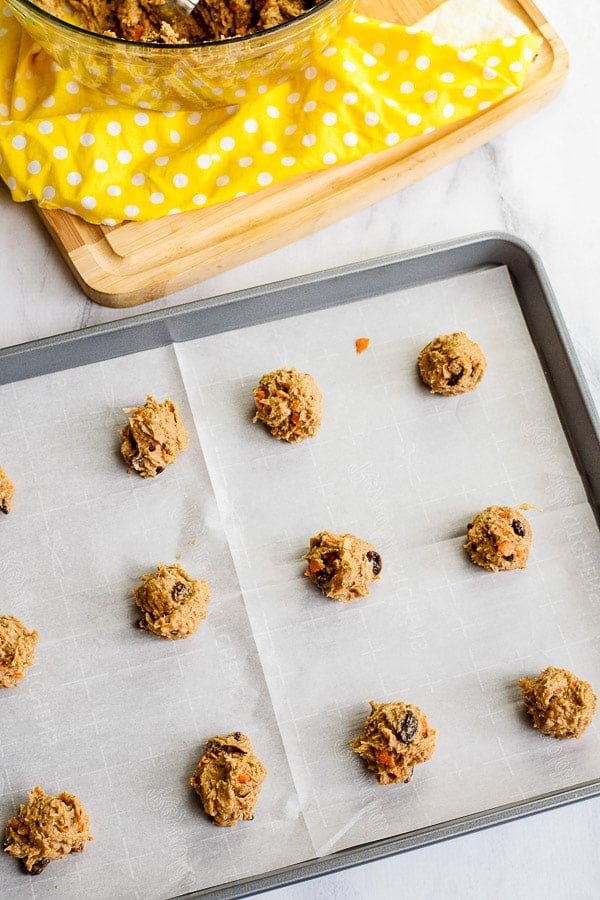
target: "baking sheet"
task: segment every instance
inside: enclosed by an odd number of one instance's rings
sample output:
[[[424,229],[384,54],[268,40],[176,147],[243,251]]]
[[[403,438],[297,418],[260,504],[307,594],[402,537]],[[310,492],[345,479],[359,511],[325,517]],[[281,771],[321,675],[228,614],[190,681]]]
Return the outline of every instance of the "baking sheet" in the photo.
[[[18,689],[0,694],[2,720],[8,724],[0,748],[0,820],[8,819],[33,785],[78,793],[90,814],[95,841],[82,856],[54,864],[32,881],[7,857],[0,867],[0,896],[28,897],[41,895],[165,898],[258,875],[389,837],[430,830],[499,807],[517,808],[537,797],[599,781],[599,736],[595,723],[579,742],[557,742],[533,732],[522,710],[516,679],[553,663],[600,685],[599,531],[506,266],[484,267],[440,280],[432,253],[431,279],[411,287],[382,281],[379,294],[358,290],[359,276],[334,283],[347,291],[317,299],[320,278],[296,287],[289,307],[277,303],[290,294],[270,288],[271,320],[222,332],[2,386],[0,460],[18,487],[14,512],[1,523],[4,608],[41,632],[36,663]],[[205,819],[187,782],[208,736],[234,729],[246,730],[269,771],[253,822],[221,830]],[[369,700],[404,699],[422,706],[439,734],[437,753],[406,785],[380,787],[347,746],[366,718]],[[209,617],[188,641],[167,643],[137,631],[130,593],[142,573],[176,559],[211,586]],[[148,392],[180,401],[192,442],[176,464],[151,483],[126,474],[117,450],[122,408],[140,402]],[[322,529],[354,532],[377,545],[385,566],[369,597],[344,606],[323,598],[301,574],[308,538]],[[316,439],[292,446],[274,441],[252,418],[252,388],[262,373],[282,365],[312,372],[325,394],[324,422]],[[532,503],[533,548],[526,571],[492,574],[472,566],[462,550],[466,522],[485,505]],[[479,341],[489,361],[488,371],[476,392],[456,399],[430,396],[415,376],[415,355],[434,334],[461,329]],[[353,340],[369,335],[369,349],[358,357]]]

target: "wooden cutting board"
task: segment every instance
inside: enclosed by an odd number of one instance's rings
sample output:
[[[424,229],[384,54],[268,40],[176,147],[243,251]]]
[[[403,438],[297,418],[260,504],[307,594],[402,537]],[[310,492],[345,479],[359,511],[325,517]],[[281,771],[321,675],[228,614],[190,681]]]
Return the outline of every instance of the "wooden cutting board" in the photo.
[[[558,36],[531,0],[503,0],[504,5],[544,40],[523,89],[496,106],[465,120],[357,161],[300,177],[247,196],[201,210],[187,212],[147,222],[126,222],[113,227],[93,225],[63,211],[36,209],[87,297],[109,307],[132,307],[182,289],[267,253],[325,227],[388,196],[475,149],[545,105],[557,93],[568,70],[568,53]],[[402,24],[413,24],[439,5],[440,0],[359,0],[357,9],[369,16]]]

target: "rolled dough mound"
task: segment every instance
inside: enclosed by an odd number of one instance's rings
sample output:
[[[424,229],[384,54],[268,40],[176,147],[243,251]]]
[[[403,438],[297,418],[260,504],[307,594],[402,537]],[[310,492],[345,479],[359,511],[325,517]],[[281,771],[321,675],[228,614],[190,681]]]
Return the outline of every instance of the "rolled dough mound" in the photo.
[[[38,635],[36,631],[30,631],[15,617],[6,615],[0,617],[0,688],[7,688],[15,686],[24,676],[26,671],[34,663],[36,645],[38,641]]]
[[[216,736],[210,739],[190,781],[191,785],[201,799],[205,812],[212,817],[216,825],[225,826],[234,826],[240,819],[249,820],[253,819],[253,811],[260,792],[262,783],[267,773],[265,766],[254,754],[252,745],[248,737],[240,732],[233,732],[226,737]]]
[[[122,438],[121,453],[126,463],[142,477],[149,478],[162,473],[167,466],[175,461],[180,452],[187,447],[188,437],[176,403],[166,398],[161,404],[148,394],[144,406],[125,410],[129,414],[128,423],[120,432]]]
[[[470,339],[464,332],[456,332],[451,334],[438,336],[423,348],[418,358],[418,368],[422,379],[433,393],[449,396],[465,393],[474,389],[483,377],[487,364],[486,359],[478,344]]]
[[[6,474],[3,468],[0,465],[0,512],[4,514],[8,514],[12,507],[13,498],[15,491],[14,486]]]
[[[595,712],[597,698],[590,684],[567,670],[550,666],[534,678],[523,677],[519,681],[526,709],[533,721],[533,727],[545,734],[559,739],[572,738],[578,739],[591,723]]]
[[[304,574],[309,577],[325,596],[343,602],[368,595],[370,582],[379,579],[382,568],[381,557],[373,545],[351,534],[334,534],[324,531],[310,539],[310,549],[302,558],[307,561],[307,566]]]
[[[21,805],[18,815],[9,821],[5,833],[5,851],[14,857],[22,860],[27,872],[33,875],[39,874],[50,862],[84,850],[86,842],[93,839],[89,833],[89,821],[87,813],[76,796],[64,792],[55,796],[47,794],[37,785],[29,793],[29,801]]]
[[[207,582],[193,579],[180,565],[165,565],[160,563],[155,572],[142,576],[141,583],[133,592],[137,606],[142,610],[143,616],[139,622],[140,627],[159,637],[171,640],[185,639],[195,633],[201,620],[206,617],[210,595]]]
[[[521,511],[530,507],[525,503],[519,507],[491,506],[478,513],[467,527],[467,541],[464,546],[472,561],[487,570],[494,572],[525,568],[532,540],[532,530],[530,524]]]
[[[254,397],[257,411],[252,422],[261,421],[268,427],[272,435],[278,439],[293,443],[299,442],[316,434],[320,426],[322,418],[322,394],[311,374],[303,374],[293,369],[280,369],[263,375],[254,391]]]
[[[369,770],[375,773],[378,783],[385,784],[411,781],[414,766],[430,759],[435,750],[437,731],[429,727],[426,715],[419,707],[399,701],[379,704],[370,700],[371,712],[365,722],[362,734],[352,742],[351,746],[366,762]]]

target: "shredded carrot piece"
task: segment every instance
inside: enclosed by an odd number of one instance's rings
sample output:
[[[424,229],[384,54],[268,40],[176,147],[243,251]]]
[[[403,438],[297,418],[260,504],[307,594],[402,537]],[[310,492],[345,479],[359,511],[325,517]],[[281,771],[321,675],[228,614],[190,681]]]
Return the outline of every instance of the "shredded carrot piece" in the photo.
[[[250,780],[250,779],[249,775],[245,773],[241,773],[238,777],[238,782],[242,784],[247,784]]]
[[[507,556],[514,552],[514,547],[510,542],[505,540],[501,542],[498,546],[498,553],[503,556]]]
[[[308,571],[312,573],[319,571],[324,568],[323,563],[317,559],[313,559],[309,561],[308,567]]]
[[[356,348],[356,352],[359,354],[365,351],[368,347],[370,343],[370,339],[365,337],[360,338],[356,339],[355,344]]]
[[[291,421],[296,425],[300,422],[299,421],[300,417],[298,412],[292,412],[290,416]]]
[[[12,818],[8,823],[9,827],[16,828],[18,827],[18,821],[16,818]]]
[[[377,761],[382,765],[388,768],[392,768],[394,764],[393,758],[390,752],[382,749],[377,749],[375,752],[375,757]]]

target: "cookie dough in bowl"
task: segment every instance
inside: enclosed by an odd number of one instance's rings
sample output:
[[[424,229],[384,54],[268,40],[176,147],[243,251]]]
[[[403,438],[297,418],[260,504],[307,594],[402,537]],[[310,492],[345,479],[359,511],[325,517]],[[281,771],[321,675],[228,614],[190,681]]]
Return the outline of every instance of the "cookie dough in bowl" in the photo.
[[[372,544],[352,534],[334,534],[325,530],[310,539],[309,551],[302,558],[308,562],[304,573],[319,589],[324,595],[334,600],[346,602],[369,595],[369,585],[379,578],[382,570],[382,560],[380,555]]]
[[[15,489],[13,484],[5,473],[4,469],[0,465],[0,512],[6,515],[11,511]]]
[[[160,404],[151,395],[147,395],[146,402],[143,406],[124,410],[128,413],[128,423],[120,432],[122,438],[121,453],[128,466],[144,478],[151,478],[163,472],[166,467],[174,462],[180,453],[188,446],[188,436],[177,405],[171,399],[166,399]]]
[[[306,67],[323,53],[352,11],[355,0],[325,0],[303,3],[301,15],[296,0],[276,0],[254,5],[253,0],[238,2],[202,0],[202,13],[180,14],[175,3],[162,4],[157,0],[113,0],[109,3],[96,3],[91,0],[42,0],[46,9],[32,0],[7,0],[13,14],[29,35],[64,69],[68,70],[74,80],[132,107],[170,112],[226,107],[257,99],[265,88],[273,88]]]
[[[38,0],[38,5],[58,18],[68,16],[69,10],[75,13],[78,23],[89,31],[126,40],[156,44],[191,44],[253,34],[281,24],[304,13],[315,5],[311,0],[228,0],[200,0],[192,10],[174,3],[166,4],[160,0],[114,0],[102,3],[95,0],[69,0],[69,9],[62,0]]]
[[[36,631],[29,631],[18,618],[10,615],[2,615],[0,619],[0,688],[7,688],[15,686],[25,675],[26,671],[34,662],[36,646],[38,641],[38,635]]]
[[[282,368],[263,375],[254,391],[256,410],[253,422],[259,421],[265,424],[275,438],[292,443],[297,443],[315,435],[318,431],[322,421],[322,392],[311,375],[302,373],[293,368]]]
[[[474,390],[482,379],[487,366],[487,361],[478,344],[467,336],[465,332],[455,332],[450,334],[438,336],[425,346],[418,357],[418,369],[423,382],[429,387],[431,392],[446,396],[453,396]]]
[[[136,604],[141,610],[143,614],[139,622],[140,628],[166,640],[175,640],[184,639],[194,634],[207,614],[207,606],[210,600],[210,593],[206,581],[194,579],[179,565],[167,565],[160,563],[154,572],[142,576],[141,583],[133,592]]]
[[[565,669],[549,666],[535,678],[525,677],[518,680],[526,710],[532,720],[533,727],[542,733],[558,739],[574,738],[579,739],[591,723],[596,709],[597,698],[590,684]]]
[[[370,700],[371,712],[365,722],[362,733],[351,743],[351,747],[364,759],[369,770],[375,773],[377,780],[380,784],[407,783],[412,777],[414,766],[430,759],[435,749],[437,734],[436,730],[430,728],[425,713],[418,707],[409,703],[399,702],[378,703]]]
[[[532,531],[530,523],[523,514],[523,509],[533,508],[527,503],[515,508],[504,506],[490,506],[479,512],[467,526],[467,540],[464,546],[471,560],[486,570],[494,572],[525,568],[532,541]]]
[[[210,739],[190,781],[191,785],[200,798],[206,814],[211,817],[216,825],[231,827],[241,820],[252,820],[254,816],[254,808],[259,796],[262,784],[267,774],[266,768],[254,753],[250,739],[240,732],[236,731],[224,737],[217,735]]]
[[[75,795],[63,792],[55,796],[48,794],[40,787],[36,785],[29,793],[28,803],[21,805],[18,814],[9,820],[5,833],[5,852],[22,861],[26,871],[32,875],[38,875],[51,861],[60,859],[71,853],[83,852],[87,841],[94,840],[89,832],[89,818],[82,804]]]

